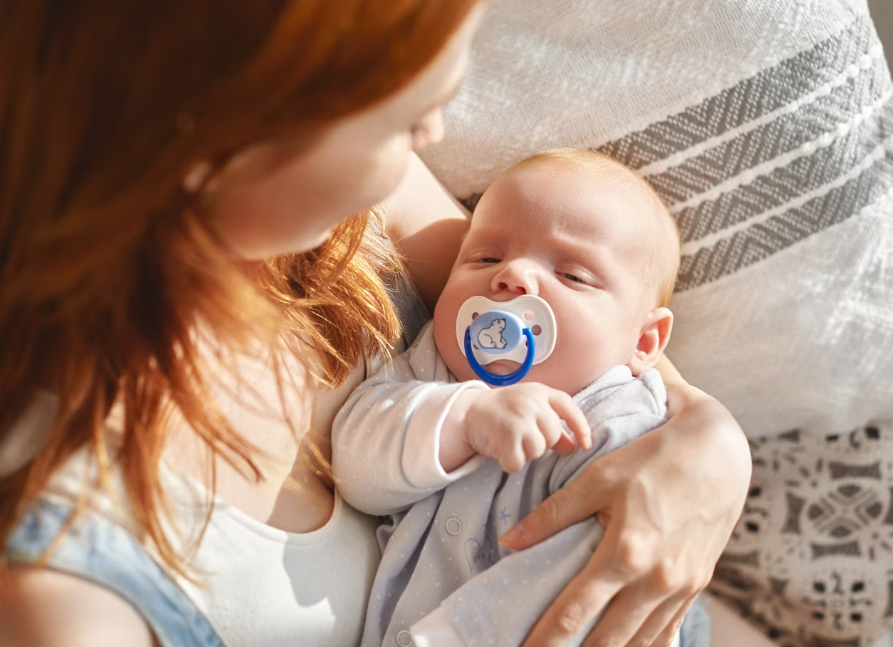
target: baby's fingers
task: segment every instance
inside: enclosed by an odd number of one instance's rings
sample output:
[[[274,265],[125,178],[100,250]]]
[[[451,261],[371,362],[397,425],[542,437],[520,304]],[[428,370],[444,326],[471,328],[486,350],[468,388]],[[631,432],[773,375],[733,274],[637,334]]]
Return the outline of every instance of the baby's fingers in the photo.
[[[498,462],[502,470],[507,473],[517,473],[525,466],[528,460],[525,454],[525,448],[520,442],[507,447],[501,452],[494,456]]]
[[[551,449],[560,455],[567,456],[575,450],[577,446],[573,438],[565,432],[562,431],[559,437]]]
[[[576,404],[570,396],[562,392],[556,391],[549,396],[549,403],[552,408],[558,415],[564,421],[576,440],[577,444],[584,449],[589,449],[592,445],[592,433],[591,428],[585,416],[582,411]]]

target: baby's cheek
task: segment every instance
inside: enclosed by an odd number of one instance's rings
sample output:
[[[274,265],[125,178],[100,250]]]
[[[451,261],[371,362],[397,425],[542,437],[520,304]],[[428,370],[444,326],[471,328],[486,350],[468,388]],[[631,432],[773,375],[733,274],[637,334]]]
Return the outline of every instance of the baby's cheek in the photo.
[[[571,336],[565,327],[565,336],[560,333],[554,354],[545,363],[548,367],[548,376],[544,376],[544,382],[552,382],[552,386],[573,395],[579,392],[613,367],[616,363],[604,343],[600,343],[596,335],[583,333]]]
[[[475,378],[474,374],[458,346],[455,329],[458,310],[458,304],[455,296],[451,294],[448,285],[438,302],[436,306],[433,319],[435,344],[448,369],[461,381]]]

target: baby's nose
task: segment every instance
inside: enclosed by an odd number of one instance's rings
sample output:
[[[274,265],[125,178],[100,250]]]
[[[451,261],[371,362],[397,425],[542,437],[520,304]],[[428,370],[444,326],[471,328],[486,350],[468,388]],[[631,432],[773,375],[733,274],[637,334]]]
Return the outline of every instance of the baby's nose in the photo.
[[[495,293],[507,292],[515,296],[537,294],[536,268],[530,264],[520,261],[504,262],[500,271],[494,276],[491,288]]]

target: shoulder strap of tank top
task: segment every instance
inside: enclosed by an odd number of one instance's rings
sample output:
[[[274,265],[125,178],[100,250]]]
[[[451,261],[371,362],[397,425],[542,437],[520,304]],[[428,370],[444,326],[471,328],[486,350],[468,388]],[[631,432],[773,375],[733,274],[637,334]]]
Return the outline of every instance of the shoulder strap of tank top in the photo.
[[[81,577],[105,587],[119,595],[133,605],[144,618],[162,647],[228,647],[205,616],[191,601],[182,590],[159,566],[136,539],[122,527],[102,517],[85,513],[49,555],[45,567]],[[7,562],[13,564],[35,564],[59,534],[73,510],[72,506],[49,500],[41,500],[30,509],[20,525],[13,532],[5,550]]]

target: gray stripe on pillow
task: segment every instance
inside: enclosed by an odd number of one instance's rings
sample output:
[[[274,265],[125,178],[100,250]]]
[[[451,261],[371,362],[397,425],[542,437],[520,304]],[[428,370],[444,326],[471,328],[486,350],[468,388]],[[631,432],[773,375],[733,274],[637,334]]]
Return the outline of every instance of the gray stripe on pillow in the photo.
[[[651,126],[601,146],[598,150],[633,168],[640,168],[686,150],[710,138],[719,136],[787,105],[805,96],[838,77],[847,69],[879,43],[872,23],[867,14],[857,18],[847,29],[784,61],[702,102]],[[473,211],[482,194],[476,193],[459,200],[469,211]]]
[[[771,121],[712,148],[662,173],[647,178],[671,208],[678,203],[687,201],[744,172],[792,151],[827,134],[832,137],[839,136],[834,132],[871,107],[890,93],[893,88],[884,58],[880,55],[872,65],[853,78],[793,112],[782,114]]]
[[[797,159],[729,192],[722,193],[719,197],[679,211],[676,216],[683,242],[695,241],[751,219],[766,211],[780,207],[791,200],[792,196],[801,195],[814,191],[849,172],[861,162],[881,143],[893,137],[893,101],[886,104],[873,118],[866,121],[843,137],[836,139],[830,146],[819,148],[815,153]]]
[[[812,48],[763,71],[731,88],[662,121],[601,146],[598,150],[636,169],[687,149],[703,141],[720,135],[791,103],[833,80],[878,43],[870,17],[864,15],[855,20],[852,25],[838,35],[820,42]]]
[[[755,224],[691,255],[683,255],[676,290],[683,291],[711,282],[766,259],[776,253],[856,215],[864,208],[881,199],[893,189],[893,151],[889,145],[884,156],[856,177],[818,197],[763,222]]]

